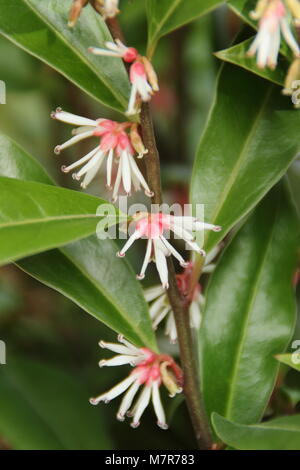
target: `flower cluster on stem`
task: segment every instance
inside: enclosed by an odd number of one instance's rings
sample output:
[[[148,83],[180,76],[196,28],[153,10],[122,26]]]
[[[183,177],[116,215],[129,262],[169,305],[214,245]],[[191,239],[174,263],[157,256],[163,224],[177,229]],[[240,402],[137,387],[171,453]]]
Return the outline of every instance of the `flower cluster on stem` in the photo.
[[[216,231],[220,231],[221,227],[203,222],[193,217],[185,216],[180,217],[157,212],[159,213],[139,213],[134,216],[135,222],[135,230],[123,247],[118,253],[118,257],[124,257],[126,252],[136,240],[145,237],[147,241],[146,251],[141,270],[137,279],[144,279],[147,267],[151,260],[155,261],[156,265],[163,288],[167,289],[169,285],[168,278],[168,270],[166,258],[172,255],[177,259],[182,267],[187,267],[188,263],[167,239],[164,235],[164,231],[172,232],[179,238],[185,241],[190,249],[204,256],[205,252],[196,242],[193,232],[198,231],[202,231],[206,229]]]
[[[125,46],[120,39],[115,39],[115,42],[106,42],[105,44],[106,48],[89,47],[89,51],[96,55],[115,57],[123,59],[125,63],[131,64],[129,71],[129,76],[131,84],[131,92],[126,115],[134,115],[140,112],[140,108],[141,102],[149,102],[153,94],[159,90],[158,81],[157,76],[153,67],[149,60],[145,56],[141,56],[135,48]]]
[[[147,348],[138,348],[126,340],[122,335],[117,338],[121,344],[109,343],[102,341],[98,344],[102,347],[118,354],[109,360],[101,360],[99,363],[100,367],[109,366],[118,366],[128,364],[133,367],[132,372],[122,381],[108,391],[96,397],[90,399],[91,404],[96,405],[101,402],[108,403],[113,399],[124,393],[125,393],[117,414],[117,419],[123,422],[126,416],[132,417],[131,427],[136,428],[139,426],[141,418],[151,399],[157,419],[158,426],[163,429],[168,429],[165,413],[160,396],[160,388],[163,384],[168,392],[170,397],[174,397],[177,393],[181,393],[182,389],[182,374],[181,370],[172,357],[168,355],[156,353]],[[137,395],[139,395],[134,404],[133,403]]]
[[[68,166],[62,166],[62,171],[67,173],[81,167],[79,171],[73,173],[73,177],[79,181],[84,176],[81,186],[85,189],[94,178],[100,169],[106,158],[106,180],[107,188],[113,189],[112,200],[116,200],[120,189],[121,181],[127,195],[130,194],[133,188],[137,191],[143,188],[147,196],[151,197],[152,195],[148,185],[135,160],[135,156],[142,158],[147,152],[143,144],[137,128],[137,124],[129,122],[125,122],[121,123],[107,119],[100,119],[94,120],[72,114],[64,111],[60,107],[56,111],[51,114],[52,118],[78,127],[72,131],[73,137],[61,145],[56,146],[55,153],[58,154],[63,150],[81,141],[91,137],[96,137],[100,138],[100,142],[94,149],[74,163]],[[114,169],[114,165],[118,166],[114,184],[112,187]]]

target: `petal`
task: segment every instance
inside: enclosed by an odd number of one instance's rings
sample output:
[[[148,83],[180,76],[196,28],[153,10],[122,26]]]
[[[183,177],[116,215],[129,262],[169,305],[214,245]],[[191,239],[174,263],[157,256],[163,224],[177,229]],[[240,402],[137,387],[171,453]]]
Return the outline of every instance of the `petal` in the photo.
[[[123,151],[121,157],[122,173],[122,180],[124,189],[127,194],[130,194],[131,188],[131,174],[129,161],[128,157],[128,153],[125,151]]]
[[[128,249],[129,249],[134,242],[135,241],[140,238],[140,233],[136,231],[130,236],[130,237],[125,244],[118,254],[119,257],[123,257]]]
[[[157,327],[172,310],[171,305],[164,307],[160,312],[154,319],[153,323],[152,324],[153,329],[155,330]]]
[[[145,273],[148,265],[151,259],[152,247],[152,240],[148,238],[146,251],[142,267],[139,276],[138,274],[138,279],[142,280],[145,276]]]
[[[168,429],[168,426],[166,422],[165,412],[164,411],[160,397],[159,388],[159,386],[157,382],[153,382],[152,387],[152,401],[154,408],[158,421],[157,423],[160,428],[164,429]]]
[[[99,150],[99,146],[77,161],[67,167],[65,166],[62,167],[62,171],[66,173],[80,166],[90,160]]]
[[[161,285],[157,285],[146,289],[144,289],[144,295],[147,302],[150,302],[155,299],[161,295],[165,293],[165,292]]]
[[[179,262],[181,266],[186,267],[187,267],[187,263],[188,264],[180,254],[168,241],[164,236],[160,236],[161,241],[163,242],[166,247],[171,253]]]
[[[73,114],[64,111],[60,109],[57,109],[56,111],[51,114],[51,117],[60,121],[63,122],[74,125],[83,126],[97,126],[97,121],[93,120]]]
[[[141,184],[144,189],[145,190],[149,193],[151,193],[150,189],[144,177],[138,167],[133,156],[131,155],[129,155],[129,160],[131,168],[136,177]]]
[[[166,257],[163,251],[161,250],[160,245],[158,242],[158,240],[154,240],[153,242],[154,246],[155,258],[156,266],[161,280],[163,287],[167,289],[168,287],[168,270],[167,266]]]
[[[126,414],[130,407],[131,407],[133,400],[141,385],[137,379],[131,386],[127,392],[126,393],[122,401],[119,409],[117,414],[117,418],[121,421],[123,421]]]
[[[151,395],[151,387],[146,385],[145,385],[142,391],[134,408],[134,413],[133,420],[131,426],[135,428],[139,426],[141,417],[149,403]]]
[[[132,84],[131,90],[130,97],[127,110],[126,113],[128,115],[132,115],[136,114],[137,110],[136,109],[136,104],[137,92],[137,88],[135,84]]]
[[[107,187],[109,188],[111,187],[112,171],[112,167],[114,151],[112,148],[109,152],[107,160]]]
[[[125,345],[101,341],[100,340],[99,344],[101,348],[107,349],[111,351],[119,354],[123,354],[128,355],[132,354],[136,355],[136,354],[135,350],[133,350]],[[140,352],[141,351],[137,350],[138,354],[140,354]]]
[[[109,366],[118,366],[127,364],[134,365],[136,364],[135,360],[136,362],[137,357],[132,355],[125,355],[121,354],[114,357],[110,359],[105,360],[105,359],[100,361],[99,364],[100,367]],[[140,362],[139,358],[138,357],[138,362]]]
[[[83,132],[79,134],[74,136],[70,139],[64,143],[55,147],[55,153],[58,154],[63,150],[77,143],[82,140],[86,139],[93,136],[93,132],[95,131],[86,131],[88,132]]]
[[[107,403],[121,394],[130,387],[130,386],[136,379],[136,377],[132,374],[105,393],[100,395],[99,396],[95,398],[91,398],[90,401],[91,404],[96,405],[100,402],[103,401],[107,402]]]

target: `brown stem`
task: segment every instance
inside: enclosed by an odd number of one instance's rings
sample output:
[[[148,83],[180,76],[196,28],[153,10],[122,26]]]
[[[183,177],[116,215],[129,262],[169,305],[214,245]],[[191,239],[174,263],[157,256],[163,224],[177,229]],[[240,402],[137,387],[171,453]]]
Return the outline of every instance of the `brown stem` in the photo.
[[[176,324],[181,361],[184,378],[184,391],[190,416],[198,445],[201,450],[206,450],[211,449],[213,444],[210,432],[208,421],[203,407],[198,379],[197,367],[192,338],[191,330],[189,324],[189,313],[188,309],[189,305],[184,301],[179,291],[172,259],[168,257],[169,283],[168,296],[174,313]],[[141,127],[143,142],[148,151],[145,157],[145,161],[148,184],[153,192],[152,203],[161,207],[162,201],[162,195],[160,169],[160,160],[157,148],[150,108],[148,103],[143,103],[141,109]],[[114,19],[107,22],[107,27],[112,28],[111,32],[114,38],[124,39],[118,20]]]
[[[205,450],[210,449],[212,445],[212,441],[206,416],[201,402],[200,389],[198,381],[197,369],[189,320],[188,304],[183,300],[178,288],[174,266],[172,259],[168,257],[169,283],[168,295],[174,313],[179,343],[181,361],[184,377],[184,391],[186,398],[190,416],[198,444],[200,449]],[[160,173],[160,163],[159,156],[156,145],[150,109],[148,103],[143,103],[141,114],[141,125],[143,142],[148,151],[145,159],[146,163],[146,169],[150,188],[154,193],[152,200],[153,204],[162,205],[162,197]]]
[[[160,174],[160,163],[159,154],[156,145],[155,137],[151,115],[150,108],[148,103],[143,103],[141,110],[141,123],[142,139],[144,144],[148,151],[145,157],[145,163],[148,183],[151,190],[154,194],[152,198],[152,204],[162,205],[161,179]]]

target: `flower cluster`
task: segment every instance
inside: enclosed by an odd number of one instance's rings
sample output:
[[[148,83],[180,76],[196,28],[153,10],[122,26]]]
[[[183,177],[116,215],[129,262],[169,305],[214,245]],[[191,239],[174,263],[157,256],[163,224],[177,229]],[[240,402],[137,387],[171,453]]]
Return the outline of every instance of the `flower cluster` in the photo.
[[[156,330],[159,324],[166,319],[165,334],[168,335],[171,343],[177,343],[177,332],[174,314],[167,294],[164,288],[160,285],[155,285],[144,290],[145,299],[150,305],[149,311],[152,322],[153,329]],[[196,286],[194,292],[190,294],[189,290],[192,272],[193,272],[194,263],[190,262],[181,274],[176,274],[177,284],[182,297],[188,300],[190,305],[189,309],[190,321],[190,328],[199,329],[201,321],[201,309],[204,305],[205,299],[202,293],[202,288],[200,282]],[[218,254],[220,250],[220,246],[218,246],[206,255],[202,274],[210,273],[214,270],[215,264],[211,262]]]
[[[138,132],[136,124],[128,122],[119,123],[108,119],[101,119],[93,120],[66,112],[59,108],[50,115],[54,119],[74,125],[79,127],[73,130],[73,137],[61,145],[56,146],[55,153],[58,154],[63,150],[85,139],[92,137],[96,137],[100,138],[100,142],[94,149],[74,163],[69,166],[63,166],[62,171],[66,173],[81,167],[79,171],[73,173],[73,177],[78,180],[84,177],[81,186],[85,189],[96,175],[105,159],[106,159],[106,181],[108,189],[112,189],[112,185],[114,164],[117,166],[117,170],[113,188],[113,200],[116,200],[122,182],[125,192],[129,195],[133,187],[136,191],[142,187],[148,197],[153,196],[144,177],[139,169],[134,157],[136,153],[138,158],[142,158],[147,151],[144,146]]]
[[[93,47],[89,47],[89,51],[96,55],[115,57],[122,58],[127,63],[131,63],[129,74],[132,87],[126,115],[136,115],[140,110],[141,101],[145,102],[149,101],[154,93],[159,90],[157,76],[150,61],[145,57],[140,55],[135,48],[125,46],[118,38],[113,42],[105,42],[106,49]]]
[[[176,216],[168,215],[160,212],[155,214],[145,213],[138,213],[134,216],[135,222],[135,230],[123,247],[118,253],[118,257],[124,257],[126,252],[136,240],[143,237],[147,238],[147,246],[144,260],[138,279],[143,279],[148,265],[152,259],[155,261],[162,285],[164,289],[168,289],[168,270],[166,257],[173,255],[179,262],[182,267],[187,267],[188,263],[183,258],[179,252],[174,248],[164,235],[165,231],[172,232],[178,237],[185,241],[189,248],[194,251],[203,256],[205,255],[204,250],[199,247],[194,237],[193,232],[205,230],[206,229],[216,231],[220,231],[221,227],[214,225],[205,223],[191,216]]]
[[[284,38],[296,57],[300,57],[300,51],[298,43],[293,34],[290,24],[290,15],[294,17],[296,23],[299,23],[300,15],[300,5],[298,0],[258,0],[256,8],[251,14],[252,19],[259,20],[259,28],[256,36],[248,51],[249,56],[257,55],[257,63],[258,67],[263,68],[267,66],[272,69],[276,68],[282,33]]]
[[[126,340],[121,336],[118,337],[120,344],[101,342],[99,343],[101,347],[117,353],[117,356],[107,360],[100,360],[99,367],[108,366],[116,366],[128,364],[134,367],[131,373],[125,379],[108,391],[95,398],[90,399],[91,404],[96,405],[101,402],[108,403],[113,399],[126,392],[119,408],[117,415],[117,419],[121,421],[125,419],[126,415],[133,418],[131,426],[136,429],[140,423],[140,418],[149,404],[151,399],[157,419],[158,426],[163,429],[167,429],[168,427],[164,410],[160,396],[160,386],[164,385],[168,391],[171,398],[182,391],[182,371],[170,356],[156,353],[147,348],[138,348]],[[140,389],[140,393],[134,405],[132,405]]]

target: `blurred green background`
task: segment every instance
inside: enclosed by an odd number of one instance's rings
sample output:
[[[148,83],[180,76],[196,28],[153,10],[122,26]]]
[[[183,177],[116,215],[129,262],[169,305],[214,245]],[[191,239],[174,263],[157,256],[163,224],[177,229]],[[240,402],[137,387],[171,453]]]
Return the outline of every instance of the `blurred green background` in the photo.
[[[114,417],[120,403],[118,399],[107,406],[92,407],[88,401],[89,397],[101,393],[126,376],[126,367],[98,369],[98,360],[106,355],[98,346],[99,339],[116,340],[116,335],[64,297],[31,278],[12,265],[0,268],[0,337],[7,345],[7,365],[0,365],[0,449],[195,449],[189,420],[181,398],[166,401],[171,430],[163,431],[156,427],[152,409],[147,410],[139,430],[132,430],[127,423],[119,423]],[[159,149],[161,154],[163,182],[167,201],[187,202],[188,184],[194,155],[213,96],[215,81],[219,65],[211,52],[227,47],[239,27],[238,20],[224,7],[214,13],[179,30],[161,41],[154,62],[159,75],[161,91],[154,98],[152,104]],[[61,186],[79,189],[70,176],[62,173],[60,167],[80,157],[91,144],[84,143],[64,152],[60,157],[54,155],[53,148],[68,138],[71,128],[50,119],[50,112],[58,106],[76,114],[92,117],[120,118],[116,114],[93,101],[56,72],[18,48],[0,36],[0,80],[5,81],[7,89],[7,105],[0,105],[0,132],[8,135],[35,157]],[[123,1],[122,23],[128,43],[144,52],[146,40],[146,23],[143,2]],[[272,406],[285,406],[292,399],[297,403],[300,398],[299,380],[289,373],[289,381]],[[101,176],[89,187],[89,192],[109,198],[105,191]],[[300,169],[297,162],[290,171],[291,182],[297,188],[295,175],[299,175]],[[139,265],[140,253],[133,249],[130,255],[134,266]],[[156,276],[149,276],[147,283],[157,282]],[[162,336],[161,341],[166,349],[171,348]]]

